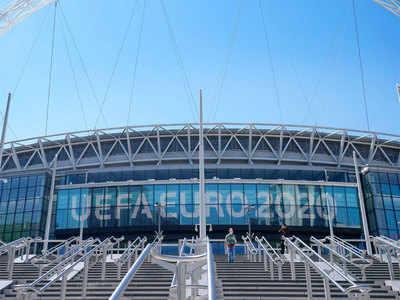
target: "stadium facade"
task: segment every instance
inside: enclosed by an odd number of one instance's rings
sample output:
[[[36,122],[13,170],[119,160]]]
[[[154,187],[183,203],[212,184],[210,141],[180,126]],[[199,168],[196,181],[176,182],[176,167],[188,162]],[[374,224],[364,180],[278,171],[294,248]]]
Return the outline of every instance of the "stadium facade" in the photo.
[[[154,232],[160,225],[167,237],[174,238],[196,234],[198,222],[198,153],[199,133],[197,124],[174,124],[169,125],[140,126],[67,133],[6,143],[1,155],[0,202],[0,240],[9,241],[22,236],[45,236],[47,224],[51,238],[62,238],[78,234],[82,223],[84,236],[123,235],[127,237]],[[359,187],[363,195],[370,233],[386,235],[396,239],[400,238],[400,136],[381,133],[331,128],[265,124],[205,124],[204,130],[207,222],[210,236],[221,237],[229,226],[246,233],[250,222],[253,231],[275,238],[280,223],[287,223],[292,233],[299,235],[328,235],[330,219],[336,235],[359,238],[363,233],[360,214]],[[361,184],[357,184],[354,165],[353,151],[360,166]]]

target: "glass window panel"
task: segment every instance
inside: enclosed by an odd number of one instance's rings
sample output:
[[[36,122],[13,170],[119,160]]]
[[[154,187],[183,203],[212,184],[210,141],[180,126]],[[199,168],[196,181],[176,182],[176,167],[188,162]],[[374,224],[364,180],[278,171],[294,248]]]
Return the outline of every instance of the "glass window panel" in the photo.
[[[219,203],[231,203],[231,196],[230,185],[228,184],[220,184],[219,187]]]
[[[25,201],[25,205],[24,209],[25,211],[29,211],[33,210],[34,200],[35,199],[28,199]]]
[[[361,223],[360,217],[360,213],[358,208],[349,208],[347,209],[348,217],[348,225],[358,227],[360,227]]]
[[[308,206],[309,201],[308,200],[308,187],[303,185],[297,185],[296,188],[296,194],[298,205],[303,206]]]
[[[263,184],[258,184],[257,187],[257,203],[260,205],[269,204],[271,203],[270,199],[269,190],[269,185]]]
[[[58,210],[56,216],[56,229],[64,229],[68,228],[68,210]],[[36,215],[37,217],[37,212]]]
[[[270,185],[270,189],[271,203],[277,205],[282,203],[282,186],[280,185]]]
[[[343,187],[333,187],[334,195],[334,200],[335,206],[340,207],[345,207],[346,205],[346,200],[345,191]]]
[[[395,210],[399,210],[400,212],[400,197],[393,197],[392,200],[393,198],[393,202],[394,208]]]
[[[257,192],[256,185],[252,184],[245,184],[244,187],[244,204],[249,204],[253,205],[257,204]]]
[[[154,186],[152,185],[144,185],[142,188],[142,197],[141,201],[143,205],[154,205]]]
[[[1,202],[0,203],[0,214],[4,214],[3,213],[5,214],[7,212],[8,202],[3,201]]]
[[[271,214],[270,205],[258,205],[257,207],[258,225],[269,225],[270,223],[270,216]]]
[[[391,195],[390,185],[386,183],[384,185],[382,182],[381,187],[381,193],[384,195]]]
[[[286,206],[291,206],[296,204],[296,198],[294,185],[282,185],[282,190],[283,204]]]
[[[387,228],[385,215],[384,210],[380,209],[376,209],[375,213],[376,215],[377,224],[378,228]]]
[[[167,223],[172,224],[178,224],[179,216],[179,185],[167,185],[167,204],[166,213]]]
[[[393,207],[392,198],[389,196],[383,196],[383,201],[385,210],[386,209],[393,209]]]
[[[32,187],[36,185],[36,177],[38,176],[34,175],[33,176],[29,176],[28,179],[28,186]]]
[[[345,187],[346,194],[346,198],[347,206],[350,207],[358,207],[359,205],[358,197],[356,188],[352,188],[348,187],[346,189]]]
[[[399,196],[400,198],[400,185],[396,184],[393,184],[390,186],[392,195],[397,196]]]
[[[247,210],[244,205],[238,204],[232,204],[232,224],[237,225],[239,225],[248,224],[248,220],[256,217],[256,210],[254,209],[247,212]]]
[[[210,224],[223,224],[227,225],[231,224],[231,216],[232,212],[230,203],[223,202],[216,205],[207,205],[207,223]],[[219,205],[219,210],[218,208]]]
[[[167,200],[167,186],[165,185],[155,185],[154,188],[154,203],[157,204],[166,205]]]
[[[186,205],[193,204],[192,189],[192,185],[190,184],[181,184],[180,187],[180,205]]]
[[[191,204],[186,204],[182,205],[181,203],[180,208],[180,215],[179,213],[180,219],[180,224],[183,225],[192,225],[193,223],[193,218],[194,206]],[[181,192],[182,194],[182,190],[181,188]]]
[[[8,210],[7,208],[8,213],[14,213],[16,209],[16,201],[9,201],[8,206]]]
[[[243,186],[242,184],[231,184],[231,198],[232,204],[239,205],[244,203],[244,199]]]
[[[394,230],[392,229],[397,229],[396,219],[394,214],[393,210],[385,210],[386,215],[386,219],[388,228]]]

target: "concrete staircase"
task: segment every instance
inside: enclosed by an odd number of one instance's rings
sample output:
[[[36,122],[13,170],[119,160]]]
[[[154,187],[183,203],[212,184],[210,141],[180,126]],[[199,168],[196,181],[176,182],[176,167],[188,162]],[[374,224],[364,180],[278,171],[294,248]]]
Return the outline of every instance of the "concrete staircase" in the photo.
[[[300,262],[295,262],[296,276],[296,280],[291,279],[290,263],[283,264],[283,276],[282,280],[278,280],[278,275],[276,269],[275,279],[271,280],[268,272],[265,272],[263,263],[259,262],[249,262],[245,256],[237,256],[235,263],[227,263],[225,257],[221,256],[216,256],[217,274],[222,283],[224,300],[237,299],[307,299],[307,294],[304,263]],[[370,295],[370,299],[396,299],[396,295],[388,288],[384,287],[383,283],[384,279],[389,279],[387,264],[376,263],[367,269],[367,281],[356,281],[369,284],[372,288]],[[314,299],[325,299],[323,282],[320,275],[311,269],[313,296]],[[345,299],[348,297],[340,291],[337,287],[331,285],[331,297],[334,299]],[[357,269],[353,271],[357,274]]]
[[[169,271],[155,264],[154,264],[145,261],[124,293],[125,299],[132,299],[155,300],[168,299],[170,285],[172,280],[173,274]],[[111,262],[107,262],[105,280],[101,280],[101,263],[97,263],[89,270],[88,279],[87,296],[82,298],[82,275],[80,272],[73,278],[68,281],[67,286],[66,298],[69,299],[108,299],[120,281],[117,277],[117,266]],[[37,278],[38,274],[35,267],[28,263],[15,265],[15,274],[14,278],[15,284],[30,282]],[[60,280],[51,286],[41,295],[36,299],[43,299],[54,300],[59,299],[61,282]],[[16,299],[16,291],[11,287],[3,292],[0,298],[7,299]],[[3,271],[6,269],[7,257],[0,257],[0,278],[7,279],[7,274]],[[127,271],[127,270],[125,266],[121,270],[121,280]],[[5,261],[5,265],[1,262]]]

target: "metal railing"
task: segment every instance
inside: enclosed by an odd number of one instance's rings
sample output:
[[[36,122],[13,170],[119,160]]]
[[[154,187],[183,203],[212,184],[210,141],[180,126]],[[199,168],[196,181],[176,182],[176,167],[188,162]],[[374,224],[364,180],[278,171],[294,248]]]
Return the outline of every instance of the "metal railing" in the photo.
[[[289,252],[292,275],[292,279],[296,280],[296,274],[294,264],[295,257],[297,256],[304,262],[306,279],[307,291],[308,298],[312,300],[312,285],[310,268],[312,268],[322,276],[324,286],[325,299],[331,299],[330,288],[330,283],[336,286],[340,291],[344,293],[349,297],[356,299],[368,299],[369,287],[368,285],[361,284],[357,284],[352,277],[344,272],[341,268],[336,265],[331,263],[316,252],[309,246],[296,236],[289,237],[285,237],[285,243]],[[311,256],[317,256],[318,262],[311,258]],[[348,288],[347,285],[351,285]]]
[[[395,275],[393,265],[393,260],[397,261],[400,267],[400,242],[389,238],[384,236],[379,236],[375,237],[372,237],[372,240],[377,258],[380,262],[384,262],[384,254],[386,258],[389,271],[390,279],[395,281]]]
[[[246,236],[242,236],[242,239],[244,243],[245,247],[245,251],[250,261],[256,261],[259,253],[258,249],[256,248],[251,240],[251,239],[248,235]]]
[[[155,249],[162,240],[162,236],[157,235],[155,239],[152,243],[146,245],[146,246],[139,256],[135,261],[131,267],[120,282],[112,294],[109,298],[109,300],[118,300],[123,296],[124,292],[135,275],[136,273],[149,256],[152,250]]]
[[[7,267],[8,279],[10,280],[13,278],[14,268],[16,257],[21,257],[21,262],[28,262],[30,259],[31,244],[34,243],[36,248],[36,243],[42,239],[39,238],[23,237],[8,243],[4,244],[0,247],[0,256],[8,253]]]
[[[208,240],[207,245],[207,269],[208,289],[208,300],[216,300],[217,298],[216,276],[216,266],[213,253],[212,247],[210,242]]]
[[[85,297],[87,288],[88,276],[88,271],[91,266],[98,261],[98,257],[101,257],[103,262],[104,267],[102,267],[102,280],[105,276],[105,263],[108,249],[113,247],[120,240],[113,237],[111,237],[101,241],[98,239],[93,240],[93,242],[88,244],[82,243],[82,245],[78,247],[77,251],[63,260],[31,283],[27,284],[17,285],[15,287],[19,299],[28,298],[28,299],[34,295],[42,294],[45,290],[59,280],[61,280],[61,289],[59,299],[64,300],[66,296],[67,281],[70,279],[69,276],[75,269],[78,265],[83,263],[83,268],[78,269],[77,273],[83,270],[82,296]],[[91,258],[95,257],[95,261],[91,263]]]
[[[43,249],[42,252],[42,256],[43,258],[47,258],[51,256],[52,255],[59,256],[62,250],[63,251],[68,250],[73,244],[77,244],[81,242],[82,242],[79,237],[72,237],[62,242],[57,244],[49,249]]]
[[[324,238],[326,239],[319,240],[312,236],[310,240],[313,245],[317,247],[318,251],[318,255],[322,256],[322,249],[328,251],[330,259],[330,263],[335,263],[335,258],[342,267],[345,273],[349,274],[349,269],[348,271],[347,264],[352,265],[359,269],[361,273],[362,279],[364,282],[366,279],[366,268],[372,265],[372,260],[367,259],[361,256],[359,256],[357,252],[353,253],[351,248],[348,249],[346,245],[341,244],[338,240],[333,239],[330,237]],[[350,256],[346,255],[346,251],[350,253]],[[355,254],[358,257],[353,258]]]
[[[269,270],[271,279],[275,279],[275,266],[277,267],[278,273],[278,279],[282,281],[282,266],[285,262],[284,258],[280,255],[278,253],[270,244],[264,237],[258,238],[260,237],[255,237],[255,241],[257,242],[258,250],[263,260],[264,266],[264,270],[267,271]]]
[[[117,266],[117,278],[120,279],[121,275],[121,270],[122,266],[126,264],[128,269],[131,267],[132,263],[132,258],[135,262],[138,257],[138,252],[144,249],[144,247],[147,241],[146,237],[141,238],[137,237],[133,242],[129,242],[127,247],[124,251],[118,258],[115,262]]]
[[[337,250],[351,259],[367,259],[366,257],[367,255],[366,250],[361,249],[353,245],[347,241],[336,236],[330,237],[332,236],[327,236],[326,239],[330,241],[338,248]]]

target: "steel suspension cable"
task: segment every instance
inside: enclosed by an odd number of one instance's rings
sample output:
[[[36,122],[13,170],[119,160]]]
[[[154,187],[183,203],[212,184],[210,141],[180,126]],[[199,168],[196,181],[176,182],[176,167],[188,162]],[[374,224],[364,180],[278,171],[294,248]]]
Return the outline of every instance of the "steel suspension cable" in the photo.
[[[96,129],[99,121],[99,119],[104,110],[104,106],[107,100],[110,89],[120,60],[121,55],[125,45],[136,11],[136,7],[138,4],[138,0],[136,0],[132,7],[127,26],[124,32],[122,41],[117,53],[116,59],[112,68],[112,71],[109,79],[107,83],[106,90],[102,101],[100,106],[100,110],[96,118],[94,126],[94,129]]]
[[[221,96],[222,92],[224,86],[231,60],[233,50],[237,35],[241,14],[241,8],[242,2],[243,1],[239,0],[237,9],[236,14],[234,20],[233,28],[231,34],[228,44],[227,52],[226,54],[226,58],[222,68],[222,71],[218,86],[217,87],[215,98],[215,109],[213,114],[213,118],[215,121],[221,100]]]
[[[89,129],[85,111],[84,108],[83,101],[81,97],[80,91],[78,83],[75,69],[73,63],[70,51],[70,47],[69,47],[64,28],[62,28],[61,33],[62,31],[62,35],[64,42],[67,55],[69,64],[71,71],[74,83],[74,85],[77,97],[79,101],[80,108],[82,115],[85,127],[85,129]]]
[[[96,92],[94,88],[93,81],[92,81],[87,68],[80,51],[76,40],[71,28],[66,17],[62,7],[61,2],[57,5],[59,5],[59,10],[61,14],[63,22],[72,41],[75,50],[78,56],[81,67],[88,82],[91,93],[94,100],[98,108],[100,108],[100,102]],[[107,120],[104,114],[102,112],[101,114],[104,122],[107,126]]]
[[[132,108],[133,104],[133,100],[134,90],[136,86],[136,78],[138,62],[140,52],[141,48],[142,33],[143,31],[145,14],[146,4],[146,0],[143,0],[143,8],[142,12],[141,21],[139,32],[138,41],[136,52],[135,60],[133,70],[131,87],[129,96],[128,113],[127,122],[127,126],[129,126],[131,115]]]
[[[160,0],[160,2],[164,16],[167,26],[169,35],[177,61],[178,67],[180,67],[182,74],[184,83],[184,87],[186,92],[192,112],[193,116],[196,121],[197,118],[197,106],[195,102],[191,86],[188,75],[186,71],[184,63],[181,55],[179,51],[177,40],[175,36],[165,4],[163,0]]]
[[[50,62],[48,80],[47,101],[46,111],[45,128],[45,136],[46,136],[48,132],[48,128],[49,110],[51,94],[52,82],[53,68],[53,64],[55,48],[55,42],[56,26],[57,6],[58,1],[56,0],[54,4],[53,24],[52,27],[51,48]]]
[[[268,30],[265,16],[261,0],[259,0],[259,6],[263,27],[264,37],[266,45],[267,54],[269,62],[271,69],[272,76],[274,89],[280,117],[280,122],[283,123],[283,116],[281,103],[280,94],[277,82],[277,78],[275,68],[273,61],[272,55]]]
[[[362,91],[364,109],[367,126],[368,131],[370,131],[370,125],[368,109],[366,94],[366,92],[364,70],[363,62],[361,52],[360,41],[358,23],[355,0],[352,0],[352,6],[354,25],[356,40],[357,51],[359,64],[360,75]]]

